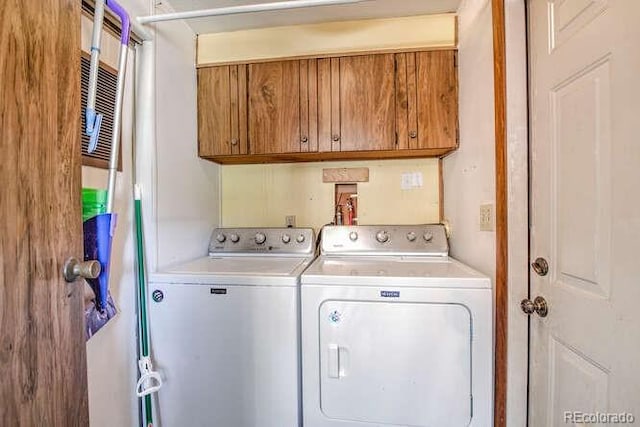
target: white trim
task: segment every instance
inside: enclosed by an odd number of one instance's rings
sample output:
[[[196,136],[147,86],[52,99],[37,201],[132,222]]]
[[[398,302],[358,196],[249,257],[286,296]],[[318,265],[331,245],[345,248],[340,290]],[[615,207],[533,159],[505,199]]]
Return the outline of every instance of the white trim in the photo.
[[[529,179],[528,174],[528,138],[527,49],[525,0],[505,0],[506,78],[507,107],[506,111],[507,139],[508,269],[508,285],[507,390],[506,425],[513,427],[525,427],[527,423],[528,353],[528,318],[521,313],[519,304],[521,300],[528,297],[529,258],[528,249],[528,196]]]
[[[189,19],[218,16],[270,11],[284,10],[320,6],[350,4],[363,2],[368,0],[291,0],[289,1],[244,5],[198,10],[186,11],[138,17],[137,22],[141,24],[146,24],[156,22],[184,19]]]

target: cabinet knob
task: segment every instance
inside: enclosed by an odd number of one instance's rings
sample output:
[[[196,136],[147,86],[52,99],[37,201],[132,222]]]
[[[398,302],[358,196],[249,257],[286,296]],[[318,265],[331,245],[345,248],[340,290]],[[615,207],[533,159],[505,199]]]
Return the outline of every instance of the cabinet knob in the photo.
[[[301,139],[302,144],[303,143],[307,143],[308,142],[308,138],[307,136],[303,136]]]
[[[336,142],[340,141],[340,136],[336,134],[337,135],[333,135],[332,139],[335,143]]]
[[[411,131],[409,134],[410,138],[415,139],[417,136],[417,132],[415,131]]]
[[[238,144],[238,140],[237,138],[233,138],[231,141],[231,145],[235,146],[236,145]]]

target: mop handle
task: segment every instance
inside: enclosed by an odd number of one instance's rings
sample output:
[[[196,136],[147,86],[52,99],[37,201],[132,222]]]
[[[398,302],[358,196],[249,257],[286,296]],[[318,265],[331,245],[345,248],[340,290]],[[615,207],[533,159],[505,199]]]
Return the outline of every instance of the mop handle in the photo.
[[[125,78],[128,52],[128,45],[130,33],[130,21],[129,16],[122,6],[114,0],[106,0],[106,6],[114,12],[120,18],[121,24],[121,33],[118,72],[116,91],[116,100],[114,114],[111,143],[111,149],[109,165],[106,212],[111,214],[113,210],[118,162],[119,161],[120,135]]]

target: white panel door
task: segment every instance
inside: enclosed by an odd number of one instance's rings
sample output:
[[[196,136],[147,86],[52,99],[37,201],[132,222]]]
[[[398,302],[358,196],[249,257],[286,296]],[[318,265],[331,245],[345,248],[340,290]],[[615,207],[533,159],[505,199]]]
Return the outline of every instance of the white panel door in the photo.
[[[468,426],[471,420],[471,367],[472,363],[471,342],[472,322],[470,310],[462,304],[453,304],[330,300],[323,303],[318,311],[320,330],[320,400],[322,412],[330,419],[384,425],[458,427]]]
[[[531,270],[531,297],[544,296],[550,308],[547,317],[531,315],[530,342],[530,392],[529,413],[531,427],[581,425],[580,413],[628,412],[640,419],[640,317],[637,304],[640,298],[640,2],[634,0],[530,0],[531,127],[532,131],[531,160],[532,175],[531,262],[540,256],[549,263],[548,273],[543,276]],[[608,425],[614,422],[610,418],[594,425]]]

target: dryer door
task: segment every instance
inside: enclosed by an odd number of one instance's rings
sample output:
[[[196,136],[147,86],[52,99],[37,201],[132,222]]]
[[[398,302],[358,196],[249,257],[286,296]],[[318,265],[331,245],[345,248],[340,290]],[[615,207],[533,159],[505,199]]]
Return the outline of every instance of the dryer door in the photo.
[[[439,426],[467,426],[471,419],[471,316],[469,310],[461,304],[344,301],[330,300],[323,303],[319,311],[320,320],[321,408],[325,416],[338,420],[366,422],[380,425]]]

